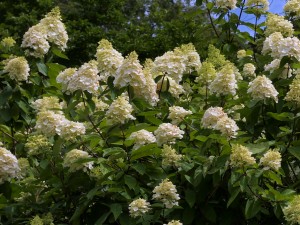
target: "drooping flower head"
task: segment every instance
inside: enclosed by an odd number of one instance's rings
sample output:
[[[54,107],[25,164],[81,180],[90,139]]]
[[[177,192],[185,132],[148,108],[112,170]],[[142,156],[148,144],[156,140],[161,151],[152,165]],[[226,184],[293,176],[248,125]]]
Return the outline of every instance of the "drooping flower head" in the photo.
[[[170,112],[168,118],[172,120],[172,124],[178,125],[182,120],[183,122],[184,117],[188,115],[191,115],[192,113],[193,112],[189,110],[185,110],[183,107],[177,106],[173,106],[169,107],[169,109]]]
[[[256,67],[251,63],[246,63],[243,68],[243,75],[246,77],[255,77],[255,73]]]
[[[50,48],[50,46],[47,40],[47,29],[40,24],[37,24],[37,25],[30,27],[27,32],[23,35],[23,40],[21,46],[21,47],[26,48],[30,48],[25,50],[26,55],[31,55],[37,58],[41,58],[46,54],[47,54]]]
[[[103,39],[98,43],[99,45],[96,54],[98,64],[98,68],[100,72],[100,80],[105,81],[106,83],[108,76],[114,77],[116,76],[116,72],[118,68],[122,65],[124,59],[122,55],[118,51],[114,49],[112,45],[108,40],[104,39]]]
[[[63,164],[64,167],[68,167],[70,172],[74,172],[78,170],[82,170],[86,172],[88,169],[92,169],[93,167],[93,162],[80,162],[80,160],[91,158],[91,157],[87,152],[80,150],[76,149],[72,149],[74,150],[69,151],[65,156]]]
[[[279,151],[275,149],[276,150],[270,150],[264,154],[262,158],[260,160],[260,164],[266,169],[268,169],[279,170],[279,169],[281,166],[281,159],[282,161],[281,155]]]
[[[247,0],[246,5],[246,6],[255,8],[261,12],[263,12],[261,13],[265,12],[269,10],[269,1],[267,0]]]
[[[290,37],[284,38],[282,34],[279,32],[275,32],[270,35],[270,36],[266,38],[263,44],[262,54],[269,54],[275,59],[281,59],[285,56],[294,57],[298,60],[300,60],[300,42],[298,38],[296,37]]]
[[[54,7],[40,22],[40,25],[47,28],[47,40],[51,43],[55,44],[56,46],[62,50],[65,50],[68,39],[68,35],[66,31],[65,25],[63,24],[61,20],[62,20],[60,12],[60,10],[58,7]]]
[[[216,0],[216,6],[222,8],[235,9],[236,7],[237,1],[235,0]]]
[[[230,157],[230,165],[233,167],[237,168],[241,168],[245,166],[249,166],[255,164],[255,158],[251,156],[252,154],[247,147],[237,144],[236,144],[232,146],[232,151]]]
[[[58,135],[62,138],[66,140],[70,140],[74,139],[78,136],[84,135],[86,130],[84,124],[79,122],[74,122],[69,120],[65,118],[62,118],[58,126],[57,126],[55,130]]]
[[[265,32],[266,36],[268,36],[276,32],[280,32],[284,37],[290,37],[292,36],[294,32],[293,25],[290,21],[284,19],[284,18],[285,17],[270,13],[269,13],[267,17],[266,24],[266,28]]]
[[[175,206],[178,206],[178,201],[180,198],[178,194],[177,193],[176,186],[168,179],[164,179],[159,185],[154,188],[153,193],[154,193],[152,198],[163,202],[166,208],[171,208]]]
[[[183,74],[186,69],[185,60],[181,55],[176,54],[172,51],[168,51],[163,55],[155,58],[154,63],[154,67],[152,68],[152,72],[154,76],[162,75],[166,75],[170,77],[177,83],[179,83],[182,79]]]
[[[300,224],[300,195],[296,195],[288,204],[287,206],[283,208],[283,212],[286,220],[292,224]]]
[[[226,64],[217,74],[215,79],[213,81],[208,87],[211,93],[215,93],[218,95],[228,95],[230,94],[234,96],[236,93],[237,86],[237,82],[235,73],[234,69],[231,64]]]
[[[160,145],[167,143],[174,143],[176,139],[182,139],[183,137],[184,131],[180,130],[180,128],[175,125],[168,123],[163,123],[159,125],[159,126],[154,132],[154,134],[156,138],[157,144]]]
[[[184,225],[178,220],[173,220],[169,222],[167,223],[169,224],[163,224],[166,225]]]
[[[300,76],[298,75],[297,75],[289,86],[289,90],[290,89],[287,93],[285,99],[287,101],[295,102],[298,105],[296,106],[300,106]]]
[[[0,147],[0,184],[4,182],[4,181],[8,181],[13,178],[17,177],[20,170],[17,159],[10,151],[3,147]]]
[[[184,44],[174,49],[174,53],[182,57],[183,58],[183,62],[185,65],[185,69],[184,73],[190,73],[197,70],[197,69],[201,67],[201,64],[200,57],[192,43],[188,43],[190,44]]]
[[[215,79],[216,75],[216,71],[212,63],[206,61],[204,62],[203,62],[201,67],[199,68],[197,72],[199,76],[195,79],[195,82],[202,83],[206,84],[205,85],[209,84]]]
[[[238,51],[237,54],[237,58],[240,59],[241,59],[247,56],[247,54],[245,50],[243,49],[242,49]]]
[[[151,70],[152,70],[153,61],[148,59],[149,60],[146,60],[143,70],[143,72],[145,80],[145,85],[141,84],[135,87],[134,88],[134,92],[136,96],[143,99],[149,103],[150,105],[155,106],[159,100],[158,95],[156,91],[157,89],[157,85],[154,80],[153,77]]]
[[[136,52],[131,52],[125,59],[122,64],[118,69],[116,72],[114,83],[115,86],[121,88],[130,85],[133,87],[145,86],[146,82],[145,76],[143,72],[143,69],[138,59],[138,54],[137,56]]]
[[[78,90],[85,91],[87,91],[92,94],[97,94],[99,87],[99,82],[100,78],[98,74],[97,62],[94,60],[92,60],[86,63],[85,63],[77,70],[74,68],[70,68],[63,70],[65,71],[60,72],[56,79],[58,83],[62,83],[62,87],[63,91],[67,91],[72,93]]]
[[[129,204],[129,212],[131,217],[135,218],[141,216],[142,216],[150,210],[150,203],[145,200],[145,199],[140,198],[133,201]]]
[[[16,42],[12,37],[7,37],[5,38],[4,38],[1,40],[0,45],[5,48],[10,48],[14,46]]]
[[[128,139],[131,140],[133,140],[135,144],[134,143],[133,149],[137,149],[147,144],[154,143],[156,142],[156,139],[154,135],[150,132],[146,130],[143,129],[136,132],[131,133],[131,134]]]
[[[28,48],[25,53],[33,56],[37,58],[41,58],[48,53],[50,47],[49,42],[52,43],[62,50],[65,50],[67,41],[68,41],[68,36],[64,25],[61,21],[60,11],[58,7],[55,7],[52,11],[45,16],[37,25],[33,26],[24,34],[22,43],[21,47]]]
[[[181,160],[183,156],[182,155],[177,153],[175,149],[170,146],[164,144],[163,146],[162,153],[162,165],[165,166],[176,166],[176,168],[179,164],[180,159]]]
[[[214,128],[215,130],[219,130],[223,136],[224,136],[228,139],[235,138],[239,129],[239,128],[236,124],[236,122],[232,119],[226,116],[223,117],[219,119],[221,120],[218,120],[215,127]]]
[[[208,48],[208,56],[206,60],[207,62],[212,63],[216,70],[218,70],[222,67],[227,63],[227,61],[224,55],[221,54],[220,50],[215,47],[214,46],[210,44]]]
[[[128,101],[128,97],[124,96],[120,96],[116,99],[115,99],[109,107],[108,111],[106,112],[106,116],[107,118],[109,123],[116,124],[121,123],[119,124],[123,124],[128,120],[135,120],[136,118],[130,114],[133,112],[133,108],[131,104]]]
[[[28,63],[25,57],[14,57],[4,61],[5,66],[4,67],[4,72],[8,72],[9,77],[13,80],[20,81],[24,81],[28,79],[29,75],[30,68]]]
[[[215,127],[217,123],[222,117],[226,116],[228,115],[224,112],[222,107],[209,107],[205,112],[201,120],[201,123],[204,128],[213,128]]]
[[[249,83],[249,88],[247,92],[248,93],[250,93],[252,98],[258,100],[264,100],[270,98],[274,99],[275,102],[279,101],[278,100],[277,95],[278,97],[278,93],[277,91],[273,85],[271,80],[264,75],[262,76],[257,76],[253,81]]]
[[[300,1],[298,0],[291,0],[287,1],[287,2],[284,7],[284,11],[289,14],[292,15],[294,15],[299,18],[300,16]]]
[[[46,154],[50,152],[52,145],[49,141],[47,137],[43,135],[31,135],[33,136],[29,136],[25,145],[25,149],[27,149],[27,153],[30,155],[33,155]]]
[[[62,108],[59,102],[59,98],[55,96],[49,96],[51,97],[44,96],[44,97],[33,102],[31,104],[34,109],[40,112],[49,110],[56,111],[56,113],[61,114],[62,114],[61,108],[62,110]]]

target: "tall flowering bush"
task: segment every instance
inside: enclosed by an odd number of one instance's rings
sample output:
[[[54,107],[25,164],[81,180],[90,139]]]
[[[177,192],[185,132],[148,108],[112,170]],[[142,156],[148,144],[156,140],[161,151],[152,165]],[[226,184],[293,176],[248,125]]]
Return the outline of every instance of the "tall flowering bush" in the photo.
[[[122,224],[185,224],[299,224],[299,182],[300,176],[299,95],[300,43],[297,35],[298,9],[296,0],[289,0],[284,8],[288,16],[280,16],[268,13],[269,2],[265,0],[209,1],[197,1],[196,8],[209,16],[214,35],[211,45],[205,47],[206,54],[200,55],[192,43],[186,43],[152,59],[141,59],[134,50],[126,56],[118,51],[109,40],[100,39],[94,55],[88,62],[72,67],[67,67],[58,63],[62,59],[72,61],[62,52],[67,48],[68,34],[61,18],[59,7],[55,8],[24,34],[22,43],[17,44],[10,36],[1,39],[0,90],[0,216],[2,224]],[[251,35],[238,29],[241,24],[247,26],[254,31]],[[254,15],[254,24],[242,20],[244,14]],[[266,18],[265,23],[258,24],[258,18]],[[232,10],[238,8],[238,15]]]

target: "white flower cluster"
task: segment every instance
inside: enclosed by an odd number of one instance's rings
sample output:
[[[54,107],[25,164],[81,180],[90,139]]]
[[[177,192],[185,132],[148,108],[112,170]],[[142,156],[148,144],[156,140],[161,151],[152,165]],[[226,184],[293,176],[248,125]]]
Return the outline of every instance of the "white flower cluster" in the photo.
[[[290,21],[284,19],[284,18],[285,17],[270,13],[269,13],[266,20],[266,26],[265,35],[268,36],[276,32],[280,32],[283,36],[287,37],[291,37],[292,36],[294,32],[293,25]]]
[[[30,155],[34,155],[45,154],[49,152],[52,146],[53,145],[49,142],[48,138],[42,135],[31,135],[27,140],[25,147],[28,151],[26,152]]]
[[[211,128],[215,130],[219,130],[222,134],[224,136],[228,138],[233,138],[235,137],[237,133],[238,127],[233,119],[229,118],[227,114],[225,113],[221,107],[209,107],[205,112],[201,121],[202,126],[205,128]]]
[[[169,91],[175,98],[179,98],[179,95],[185,93],[184,89],[180,83],[182,79],[184,73],[190,73],[198,70],[201,66],[200,57],[198,53],[196,52],[195,47],[191,44],[186,44],[188,45],[183,45],[174,49],[174,51],[168,51],[163,55],[155,58],[152,67],[151,72],[155,78],[160,75],[164,76],[157,84],[157,89],[160,93],[160,91],[166,91],[167,83],[169,83]]]
[[[250,7],[254,7],[260,10],[262,11],[260,12],[265,12],[269,10],[269,1],[267,0],[247,0],[246,5],[246,6]]]
[[[181,81],[183,74],[186,69],[186,66],[184,62],[185,59],[180,55],[179,55],[172,51],[168,51],[161,56],[155,58],[154,63],[153,72],[151,72],[155,75],[164,75],[164,74],[171,78],[177,83]]]
[[[296,195],[288,204],[287,206],[283,208],[283,212],[286,220],[292,224],[300,224],[300,195]]]
[[[237,52],[237,58],[240,59],[241,59],[247,56],[247,54],[245,50],[243,49],[239,50]]]
[[[190,73],[194,71],[197,71],[201,66],[201,64],[200,57],[195,48],[193,44],[189,43],[190,44],[184,44],[174,49],[174,53],[182,57],[183,58],[183,62],[185,65],[185,69],[184,73]]]
[[[287,2],[284,7],[284,11],[289,14],[291,15],[295,15],[298,19],[300,16],[300,0],[291,0],[287,1]]]
[[[180,130],[180,128],[175,125],[168,123],[161,123],[158,128],[154,131],[154,136],[155,134],[157,144],[160,146],[163,144],[168,143],[175,143],[175,140],[178,139],[182,139],[183,137],[184,131]]]
[[[0,147],[0,184],[4,182],[4,181],[8,181],[13,178],[17,177],[20,170],[17,159],[10,151],[3,147]]]
[[[69,167],[69,171],[72,172],[74,172],[78,170],[83,170],[85,173],[89,168],[89,170],[93,168],[93,163],[92,161],[88,162],[80,162],[80,160],[88,159],[92,157],[86,152],[81,150],[75,149],[73,149],[66,154],[64,158],[63,165],[65,167]]]
[[[256,162],[255,158],[251,156],[252,154],[247,147],[237,144],[236,144],[232,146],[232,151],[230,157],[230,165],[233,167],[237,168],[241,168],[245,166],[249,166],[255,164]]]
[[[236,94],[237,84],[236,75],[234,69],[231,64],[226,64],[217,74],[215,79],[213,81],[208,87],[211,93],[215,93],[218,95],[228,95],[230,94],[234,96]]]
[[[178,125],[182,120],[183,122],[184,117],[188,115],[191,115],[192,113],[193,112],[189,110],[185,110],[183,107],[177,106],[173,106],[169,107],[169,109],[170,112],[168,118],[172,120],[171,124]]]
[[[167,224],[163,224],[166,225],[184,225],[178,220],[173,220],[171,221]]]
[[[157,89],[159,92],[162,91],[166,91],[167,89],[168,83],[169,85],[169,90],[168,90],[171,94],[174,97],[178,99],[181,94],[185,93],[185,91],[182,85],[179,84],[170,77],[169,76],[165,76],[158,81],[157,85]]]
[[[16,41],[11,37],[5,37],[7,38],[3,38],[0,43],[0,45],[4,48],[9,48],[13,47],[16,43]]]
[[[270,71],[271,73],[275,71],[274,70],[278,69],[280,66],[280,59],[274,59],[272,62],[264,66],[264,70],[266,71]]]
[[[260,164],[266,169],[268,169],[279,170],[279,169],[281,166],[281,159],[282,161],[281,155],[279,151],[275,149],[276,150],[270,150],[266,152],[260,160]]]
[[[145,76],[143,73],[143,70],[138,59],[138,54],[137,56],[136,52],[131,52],[125,59],[122,64],[118,69],[115,76],[114,85],[121,88],[126,86],[130,84],[133,87],[145,86],[146,83]]]
[[[183,156],[181,154],[177,154],[176,150],[172,148],[173,147],[167,145],[163,145],[162,154],[162,165],[165,166],[176,166],[176,168],[179,164],[180,159],[181,160]]]
[[[109,107],[108,111],[106,113],[106,117],[108,121],[108,123],[115,124],[123,124],[128,120],[135,120],[136,118],[130,114],[133,112],[133,108],[131,104],[128,101],[128,97],[126,96],[120,96],[116,99],[115,99]]]
[[[108,77],[115,77],[117,69],[122,65],[124,59],[122,55],[118,51],[114,49],[112,45],[108,40],[104,39],[103,39],[98,43],[99,45],[96,54],[98,64],[98,68],[100,72],[100,80],[104,81],[106,82]]]
[[[73,139],[80,135],[85,134],[85,126],[81,123],[71,121],[66,118],[59,109],[61,109],[60,105],[57,98],[53,97],[43,97],[45,98],[39,99],[32,103],[33,107],[38,110],[36,123],[35,128],[37,132],[45,135],[46,136],[53,136],[56,134],[67,140]]]
[[[143,199],[140,198],[133,201],[129,204],[129,212],[131,217],[135,218],[141,216],[142,216],[150,210],[150,203]]]
[[[180,198],[178,194],[177,193],[176,186],[168,179],[164,179],[159,185],[154,188],[153,193],[154,193],[152,198],[160,201],[162,201],[166,208],[171,208],[175,206],[178,206],[178,201]]]
[[[133,149],[135,150],[147,144],[154,143],[156,142],[156,139],[154,135],[150,132],[144,129],[143,129],[136,132],[131,133],[131,134],[128,139],[129,140],[133,140],[134,142],[134,144]]]
[[[153,73],[155,76],[160,75],[166,75],[172,78],[176,83],[180,82],[184,73],[189,73],[193,71],[197,71],[201,64],[200,57],[195,48],[193,44],[189,44],[183,45],[174,49],[174,51],[168,51],[163,55],[155,58],[153,68]]]
[[[46,96],[33,102],[31,104],[34,109],[38,111],[45,111],[49,110],[56,111],[56,113],[61,114],[62,114],[61,108],[62,110],[62,108],[59,102],[59,98],[55,97],[57,96],[52,96],[48,97]]]
[[[61,21],[60,11],[58,7],[56,7],[41,20],[37,25],[33,26],[24,34],[22,43],[21,47],[27,48],[31,48],[31,51],[26,49],[26,53],[35,57],[41,58],[48,52],[50,47],[49,42],[54,44],[62,50],[66,49],[66,44],[68,40],[68,36],[64,25]]]
[[[20,81],[24,81],[28,79],[30,68],[28,63],[25,57],[13,57],[6,60],[4,60],[4,72],[8,72],[9,77],[13,80]]]
[[[70,68],[63,70],[65,71],[60,72],[56,79],[57,83],[62,83],[62,87],[63,91],[71,92],[72,93],[77,90],[86,91],[87,91],[92,94],[97,94],[99,87],[99,82],[100,78],[98,74],[97,62],[94,60],[92,60],[87,63],[85,63],[77,70],[74,68]]]
[[[271,80],[264,75],[262,76],[257,76],[253,81],[249,83],[249,87],[247,93],[250,93],[253,99],[258,100],[264,100],[268,98],[270,98],[274,99],[275,102],[278,102],[278,97],[277,99],[278,93],[274,86],[273,85]]]
[[[246,77],[255,77],[255,73],[256,67],[251,63],[246,63],[243,67],[243,75]]]
[[[234,9],[236,8],[237,0],[216,0],[216,6],[222,8]]]
[[[264,54],[268,54],[268,53],[275,59],[281,59],[285,56],[294,57],[299,61],[300,61],[300,42],[298,38],[296,37],[290,37],[284,38],[282,34],[278,32],[275,32],[265,39],[263,46],[262,53]]]
[[[215,78],[216,76],[216,71],[213,64],[209,62],[205,61],[206,62],[203,62],[202,66],[198,69],[197,74],[198,72],[198,76],[195,80],[195,82],[199,83],[200,82],[204,83],[206,85],[210,84]]]
[[[286,95],[285,100],[287,101],[291,101],[296,103],[298,107],[299,105],[300,107],[300,75],[299,76],[298,74],[289,86],[290,89]]]
[[[141,85],[134,87],[134,92],[136,96],[142,98],[146,100],[150,105],[155,106],[159,100],[158,95],[156,92],[157,88],[157,85],[154,80],[151,72],[153,64],[153,61],[149,59],[147,59],[144,66],[143,71],[144,76],[145,80],[145,85]]]

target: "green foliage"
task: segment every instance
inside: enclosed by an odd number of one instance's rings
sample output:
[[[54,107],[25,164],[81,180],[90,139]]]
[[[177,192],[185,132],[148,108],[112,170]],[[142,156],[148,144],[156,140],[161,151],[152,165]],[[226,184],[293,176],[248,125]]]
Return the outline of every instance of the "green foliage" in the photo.
[[[11,47],[0,46],[0,145],[0,212],[1,224],[32,224],[37,221],[43,224],[122,224],[166,224],[173,220],[177,220],[186,225],[229,224],[284,224],[289,220],[286,207],[300,190],[300,178],[299,103],[287,101],[286,95],[299,75],[297,57],[284,56],[275,71],[268,71],[263,67],[273,60],[272,56],[260,54],[265,38],[263,24],[240,21],[242,17],[225,8],[219,8],[211,1],[196,1],[196,6],[187,1],[99,1],[58,1],[70,39],[69,48],[65,53],[52,43],[48,53],[42,58],[28,57],[20,46],[22,34],[58,2],[49,0],[37,1],[17,2],[5,14],[1,14],[1,36],[14,36],[18,44]],[[176,62],[169,62],[167,71],[150,70],[150,79],[158,87],[154,94],[159,100],[156,105],[147,101],[143,91],[152,85],[143,86],[142,90],[137,89],[134,76],[140,74],[129,67],[131,82],[123,87],[115,87],[115,77],[97,80],[97,90],[94,94],[87,89],[70,90],[70,81],[76,72],[67,77],[68,82],[58,82],[66,68],[84,63],[94,58],[98,40],[106,38],[112,41],[114,48],[126,55],[133,50],[138,50],[140,60],[156,57],[183,44],[192,42],[204,61],[211,63],[219,73],[227,73],[221,67],[231,69],[236,81],[236,94],[222,92],[218,94],[212,93],[210,83],[207,74],[198,74],[197,67],[183,71],[181,80],[175,83],[185,91],[175,96],[171,78],[176,76],[170,72]],[[246,63],[255,64],[255,75],[264,75],[271,80],[278,93],[278,101],[270,98],[258,99],[248,91],[255,77],[246,76],[242,71]],[[30,70],[28,80],[24,81],[12,78],[11,72],[6,67],[12,55],[26,56]],[[184,117],[175,116],[179,121],[172,131],[161,130],[163,124],[175,123],[170,112],[170,106],[179,106],[186,110],[191,110],[192,114]],[[224,114],[216,119],[216,124],[205,125],[206,112],[213,107],[222,107]],[[7,148],[19,161],[20,171],[6,179],[7,172],[18,167],[6,169],[14,160],[12,155],[9,162],[3,152]],[[155,194],[163,181],[170,182],[165,191],[171,192],[173,202],[166,202]],[[135,217],[130,209],[132,202],[141,198],[148,202],[149,206],[135,210],[142,214]],[[229,125],[219,128],[219,122],[232,117],[239,128],[237,132],[228,133],[233,126]],[[241,12],[260,17],[262,13],[244,6],[244,1],[237,1]],[[148,133],[141,143],[130,135],[142,130]],[[276,164],[274,157],[264,161],[270,151],[280,154],[282,161]],[[114,104],[121,95],[129,106],[125,110]],[[253,36],[238,29],[241,24],[247,26],[255,32]],[[245,48],[246,56],[237,59],[236,51]],[[245,152],[238,160],[233,157],[235,149]],[[10,6],[9,1],[1,1],[0,6],[1,11]],[[132,115],[121,122],[116,122],[124,112]],[[72,85],[78,85],[92,69],[82,75]],[[186,64],[183,59],[189,52],[183,52],[179,63]],[[47,97],[53,99],[40,103],[35,101]],[[54,124],[49,112],[56,116],[53,120],[62,124]],[[172,140],[163,141],[169,135],[175,135]],[[107,118],[110,110],[114,113],[112,118]],[[16,17],[7,16],[24,11]],[[42,118],[43,109],[49,114]],[[238,71],[243,75],[243,79],[239,79]],[[152,134],[156,137],[156,141],[151,141]],[[208,43],[214,44],[220,51]],[[157,141],[161,134],[161,143]],[[80,127],[84,132],[77,132]],[[176,133],[182,131],[182,136]]]

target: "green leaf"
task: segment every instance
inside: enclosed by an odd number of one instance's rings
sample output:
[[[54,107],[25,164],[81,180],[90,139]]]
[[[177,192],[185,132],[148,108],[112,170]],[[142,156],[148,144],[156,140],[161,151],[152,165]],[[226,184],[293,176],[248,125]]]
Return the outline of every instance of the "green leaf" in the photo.
[[[214,223],[216,223],[217,215],[213,207],[209,204],[208,203],[205,207],[201,208],[201,211],[205,218],[211,222]]]
[[[158,126],[163,123],[162,122],[162,121],[158,119],[154,116],[146,116],[145,119],[151,123],[157,126]]]
[[[62,51],[57,48],[52,48],[52,50],[51,50],[53,54],[59,57],[59,58],[68,59],[70,59],[63,53],[62,52]]]
[[[193,207],[196,201],[196,195],[195,191],[191,190],[192,189],[187,189],[185,192],[185,199],[189,205],[191,209]]]
[[[278,114],[280,113],[276,113],[268,112],[267,115],[279,121],[291,121],[293,119],[294,115],[291,113],[285,112]]]
[[[95,222],[95,225],[102,225],[106,220],[111,213],[111,211],[108,212],[104,213],[103,213],[101,217]]]
[[[13,91],[11,87],[9,86],[7,86],[1,91],[0,96],[0,106],[4,105],[12,95],[13,93]]]
[[[134,190],[137,185],[137,181],[134,177],[127,175],[125,175],[124,178],[125,183],[130,189]]]
[[[121,204],[115,203],[116,204],[111,204],[110,207],[112,214],[113,212],[114,218],[116,221],[122,212],[122,208]]]
[[[300,146],[296,146],[288,148],[288,151],[299,160],[300,160]]]
[[[144,146],[136,150],[132,151],[131,156],[131,161],[132,161],[145,157],[155,155],[160,155],[161,153],[161,149],[157,147],[157,144],[151,144]]]
[[[246,204],[245,211],[245,215],[246,219],[250,219],[256,216],[256,214],[260,211],[261,207],[261,205],[259,201],[258,200],[248,199]]]
[[[250,143],[244,144],[253,154],[256,154],[261,153],[268,150],[269,148],[269,144],[268,142],[264,142],[262,143],[254,144]]]
[[[235,188],[231,194],[231,195],[227,203],[227,209],[231,204],[236,198],[240,192],[240,188],[238,187],[236,188]]]
[[[47,76],[48,71],[47,66],[43,63],[38,63],[36,64],[39,72],[44,75]]]

